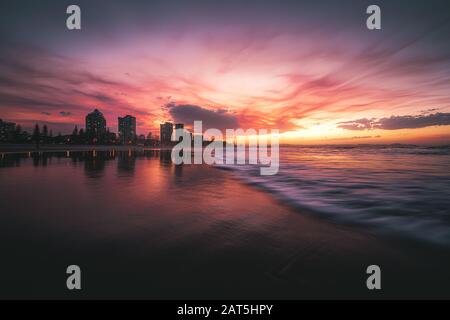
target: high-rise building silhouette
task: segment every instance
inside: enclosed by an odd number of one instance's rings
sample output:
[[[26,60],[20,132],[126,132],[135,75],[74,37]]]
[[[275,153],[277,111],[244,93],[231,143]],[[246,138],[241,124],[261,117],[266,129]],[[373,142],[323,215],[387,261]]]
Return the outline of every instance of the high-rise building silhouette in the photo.
[[[93,142],[95,142],[100,140],[103,139],[106,133],[106,120],[101,112],[97,109],[96,108],[93,112],[89,113],[86,117],[86,133],[91,140],[92,138]]]
[[[7,141],[16,128],[16,124],[11,122],[6,122],[1,119],[0,120],[0,141]]]
[[[180,129],[183,131],[184,131],[184,124],[182,123],[176,123],[175,126],[175,130]],[[178,141],[179,143],[182,139],[181,136],[177,139]]]
[[[136,118],[132,116],[128,115],[124,116],[126,117],[118,117],[118,129],[120,142],[126,144],[130,144],[136,141]]]
[[[173,124],[169,122],[165,122],[165,123],[160,125],[160,137],[161,145],[167,145],[171,143],[171,140],[173,132]]]

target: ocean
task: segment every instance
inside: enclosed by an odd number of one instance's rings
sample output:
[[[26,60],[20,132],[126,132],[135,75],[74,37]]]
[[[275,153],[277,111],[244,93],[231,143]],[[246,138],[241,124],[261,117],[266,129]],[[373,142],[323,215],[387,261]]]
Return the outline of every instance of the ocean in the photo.
[[[328,145],[324,146],[285,146],[280,148],[280,166],[278,174],[271,176],[261,176],[258,165],[220,165],[221,168],[234,171],[246,182],[256,186],[275,196],[288,205],[340,222],[370,227],[381,233],[414,238],[445,246],[450,246],[450,146],[434,147],[403,145],[367,145],[345,146]]]
[[[0,154],[0,249],[2,253],[0,298],[69,298],[75,295],[65,287],[67,265],[79,265],[83,274],[82,289],[76,296],[87,298],[145,298],[149,299],[224,298],[326,298],[371,297],[373,293],[366,288],[366,267],[373,264],[380,265],[383,273],[383,297],[449,297],[450,173],[450,148],[402,146],[283,146],[280,150],[280,170],[276,176],[260,176],[258,166],[230,166],[218,168],[206,165],[173,165],[170,153],[157,150],[101,151],[61,151]]]

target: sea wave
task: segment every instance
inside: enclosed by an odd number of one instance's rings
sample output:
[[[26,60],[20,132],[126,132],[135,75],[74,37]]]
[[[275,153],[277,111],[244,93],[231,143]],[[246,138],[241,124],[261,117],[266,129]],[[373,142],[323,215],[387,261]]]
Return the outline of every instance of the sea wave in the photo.
[[[318,148],[306,147],[287,147],[281,149],[280,158],[280,168],[278,174],[271,176],[261,176],[259,165],[218,165],[221,169],[233,171],[242,180],[272,194],[288,205],[308,212],[320,215],[339,222],[367,226],[379,232],[404,237],[410,237],[441,245],[450,246],[450,149],[446,147],[438,148],[410,147],[352,147],[348,148],[327,146]]]

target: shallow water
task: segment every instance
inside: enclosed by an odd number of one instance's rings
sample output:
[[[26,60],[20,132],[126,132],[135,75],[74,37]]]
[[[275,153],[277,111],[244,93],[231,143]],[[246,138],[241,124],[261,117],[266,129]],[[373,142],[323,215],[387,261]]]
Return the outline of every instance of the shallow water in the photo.
[[[65,268],[71,264],[80,265],[83,271],[85,288],[80,294],[86,297],[137,297],[154,298],[219,297],[248,297],[288,295],[285,287],[277,293],[273,290],[274,282],[268,275],[284,264],[297,249],[296,235],[298,228],[287,228],[298,215],[276,204],[262,192],[257,192],[231,178],[228,173],[206,166],[176,166],[171,163],[170,152],[148,151],[141,152],[68,152],[4,154],[0,161],[0,250],[1,254],[0,275],[0,297],[72,297],[73,293],[65,289]]]
[[[261,176],[258,166],[240,165],[221,166],[235,171],[245,180],[277,196],[286,203],[341,222],[354,223],[374,227],[380,232],[417,238],[434,243],[450,246],[450,147],[388,146],[363,146],[328,146],[298,147],[292,146],[282,147],[280,151],[280,168],[278,174],[273,176]]]
[[[434,236],[448,227],[448,151],[444,149],[396,149],[296,148],[282,148],[280,175],[262,177],[253,174],[257,169],[249,166],[234,168],[236,175],[204,165],[172,165],[169,153],[155,150],[122,152],[66,152],[3,154],[0,159],[0,282],[0,297],[13,298],[107,297],[122,298],[259,298],[371,297],[365,286],[365,266],[379,262],[387,272],[384,281],[389,284],[384,297],[449,296],[447,271],[450,264],[447,247],[427,245],[447,238]],[[412,218],[432,223],[415,225],[421,238],[432,239],[423,247],[413,242],[387,242],[363,228],[347,228],[345,223],[330,224],[288,207],[307,207],[317,214],[326,213],[333,218],[343,216],[372,223],[382,230],[405,230],[406,239],[415,234],[409,225]],[[78,294],[65,289],[65,269],[70,263],[82,266],[84,290]],[[238,182],[239,178],[254,183],[268,193]],[[373,222],[375,216],[386,219]]]

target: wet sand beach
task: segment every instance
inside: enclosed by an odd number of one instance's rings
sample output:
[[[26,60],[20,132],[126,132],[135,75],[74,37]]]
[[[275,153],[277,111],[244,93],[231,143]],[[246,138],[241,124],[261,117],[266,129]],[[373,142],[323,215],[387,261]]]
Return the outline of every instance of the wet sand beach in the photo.
[[[2,255],[0,298],[114,298],[171,299],[247,298],[260,299],[361,298],[450,298],[450,257],[448,248],[379,234],[367,229],[339,224],[290,207],[268,193],[246,184],[232,173],[206,166],[174,166],[166,154],[154,150],[140,154],[122,153],[63,153],[32,157],[8,157],[2,160],[0,168],[1,193],[0,202],[0,251]],[[82,272],[82,290],[74,293],[66,289],[66,267],[72,264],[80,265]],[[382,272],[382,291],[369,291],[366,287],[366,267],[372,264],[380,265]]]

